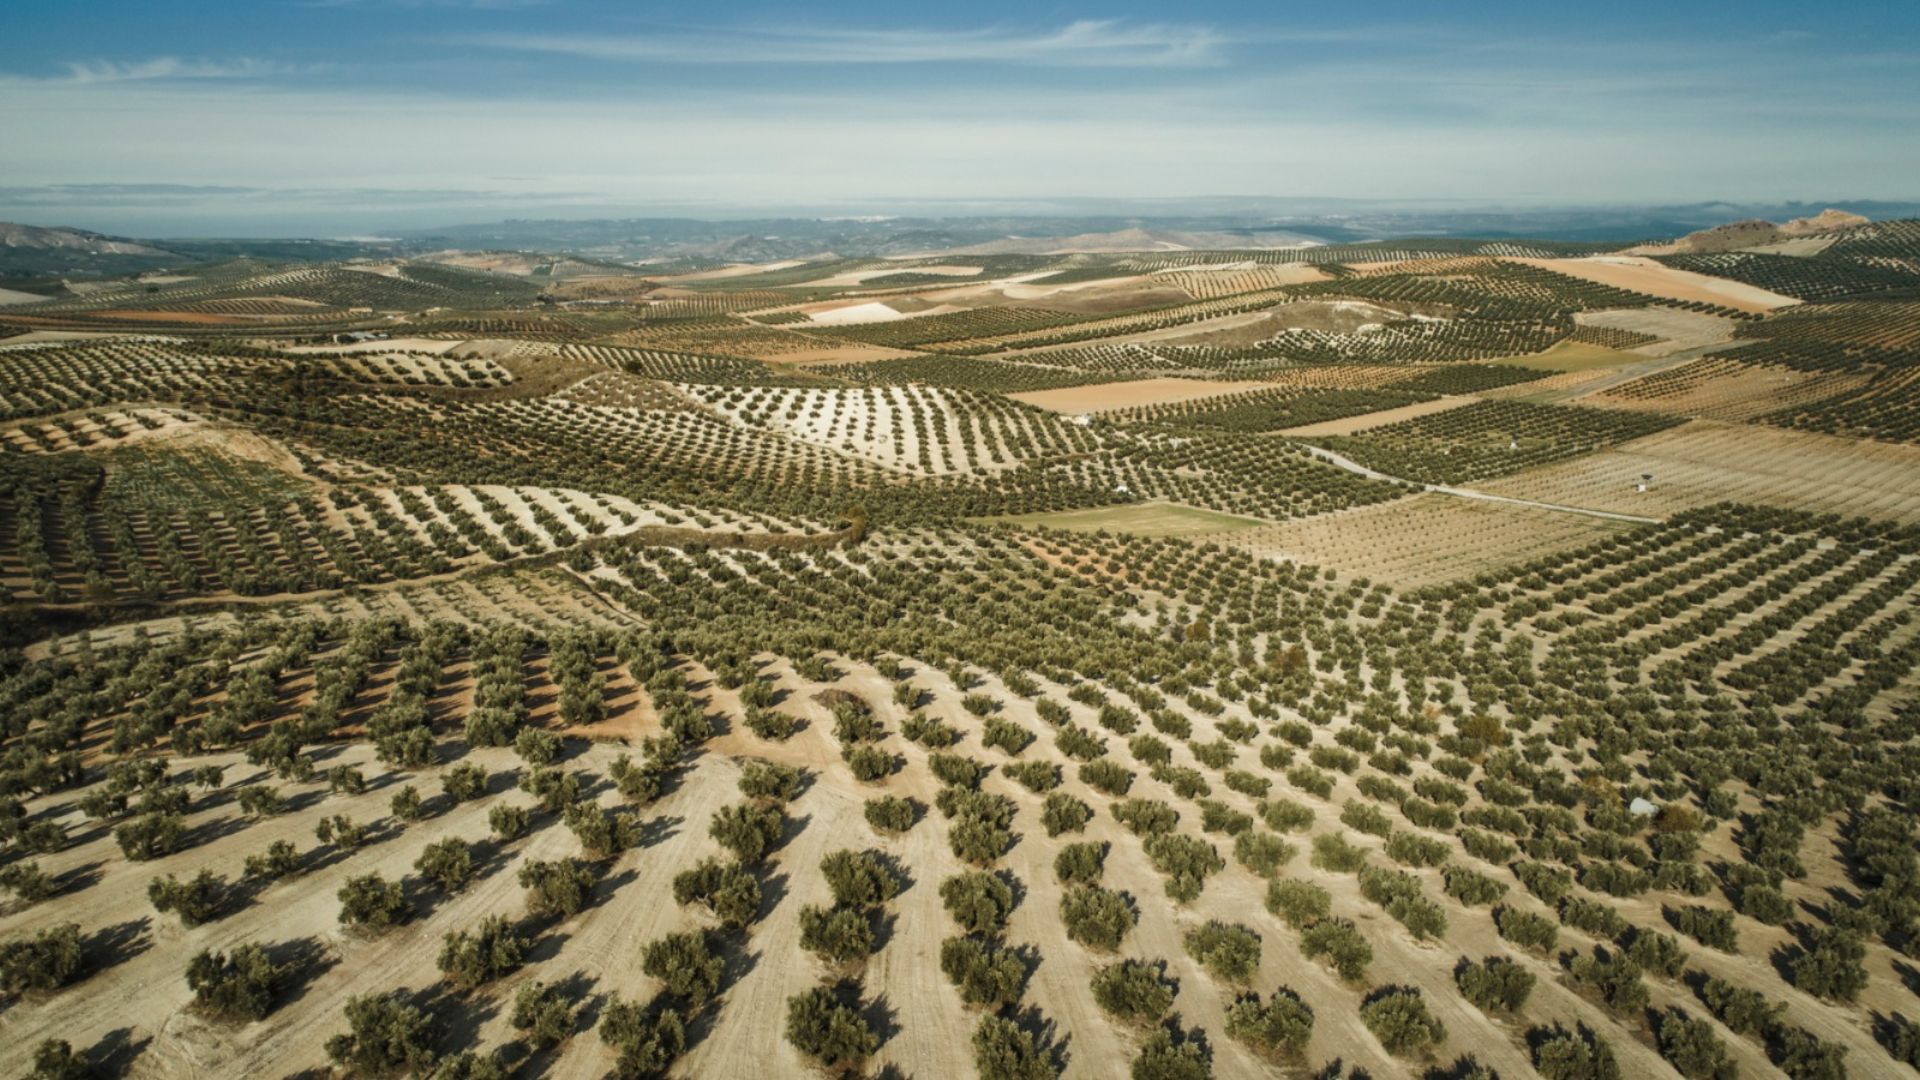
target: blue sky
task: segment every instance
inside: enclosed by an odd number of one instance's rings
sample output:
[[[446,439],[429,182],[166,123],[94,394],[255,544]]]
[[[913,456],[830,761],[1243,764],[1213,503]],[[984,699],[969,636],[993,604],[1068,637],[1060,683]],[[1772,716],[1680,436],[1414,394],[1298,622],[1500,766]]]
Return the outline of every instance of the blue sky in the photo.
[[[257,232],[307,213],[362,216],[368,227],[609,211],[695,213],[798,206],[857,208],[898,200],[1239,195],[1462,200],[1478,203],[1619,203],[1920,197],[1920,4],[1847,0],[1826,5],[1620,0],[1602,6],[1510,3],[968,3],[924,11],[883,3],[661,5],[574,0],[5,0],[0,5],[0,216],[116,226],[179,220]]]

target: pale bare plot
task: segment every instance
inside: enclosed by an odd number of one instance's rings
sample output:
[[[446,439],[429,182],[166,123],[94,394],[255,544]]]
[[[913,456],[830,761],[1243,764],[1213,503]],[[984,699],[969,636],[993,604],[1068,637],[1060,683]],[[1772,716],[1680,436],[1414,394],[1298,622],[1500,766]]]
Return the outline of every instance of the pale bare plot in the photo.
[[[1813,433],[1700,420],[1590,455],[1541,467],[1479,485],[1488,492],[1573,506],[1655,516],[1731,501],[1817,512],[1864,516],[1908,523],[1920,522],[1920,447],[1855,440]],[[1654,476],[1648,491],[1635,491],[1643,473]]]
[[[1423,493],[1408,498],[1250,529],[1227,532],[1203,538],[1242,548],[1264,557],[1333,568],[1346,576],[1363,576],[1406,588],[1457,580],[1579,546],[1632,527],[1626,523],[1526,506],[1463,498],[1437,493]]]
[[[1287,436],[1308,438],[1347,435],[1385,425],[1446,411],[1476,402],[1476,397],[1462,395],[1458,396],[1444,396],[1403,406],[1283,430],[1279,433]]]
[[[1259,389],[1269,384],[1248,382],[1225,382],[1161,377],[1085,386],[1026,392],[1007,395],[1013,399],[1053,411],[1073,415],[1139,406],[1182,402]]]
[[[1623,255],[1606,255],[1581,258],[1518,258],[1514,261],[1604,285],[1654,296],[1716,304],[1744,311],[1764,312],[1799,304],[1799,300],[1740,282],[1670,267],[1649,258]]]

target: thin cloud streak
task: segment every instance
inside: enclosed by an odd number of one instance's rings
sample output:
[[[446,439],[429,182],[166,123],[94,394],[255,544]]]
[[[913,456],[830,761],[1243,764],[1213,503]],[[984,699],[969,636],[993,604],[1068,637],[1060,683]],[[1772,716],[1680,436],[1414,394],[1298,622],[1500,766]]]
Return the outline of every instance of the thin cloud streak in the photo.
[[[294,73],[294,69],[259,59],[247,58],[225,61],[189,60],[168,56],[136,62],[122,62],[102,60],[67,63],[68,76],[58,81],[87,85],[159,80],[181,80],[259,78]]]
[[[934,30],[790,29],[727,32],[670,30],[650,35],[589,35],[579,34],[513,35],[484,34],[450,37],[445,43],[504,50],[556,54],[590,59],[700,64],[910,64],[975,62],[1074,67],[1208,67],[1221,65],[1229,38],[1209,28],[1162,25],[1129,25],[1113,20],[1081,20],[1044,33],[1019,33],[992,29],[952,32]]]

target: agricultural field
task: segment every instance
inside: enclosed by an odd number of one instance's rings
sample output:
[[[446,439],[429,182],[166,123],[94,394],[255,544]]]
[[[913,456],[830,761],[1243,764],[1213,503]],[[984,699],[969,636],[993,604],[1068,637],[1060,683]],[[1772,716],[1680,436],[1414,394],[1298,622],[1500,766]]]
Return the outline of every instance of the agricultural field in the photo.
[[[1795,254],[1623,256],[1588,245],[1422,238],[1283,249],[945,253],[618,265],[578,253],[483,251],[293,263],[242,257],[6,305],[0,351],[0,1045],[10,1074],[123,1076],[697,1077],[843,1075],[949,1077],[1884,1077],[1920,1065],[1920,786],[1919,305],[1887,284],[1912,230],[1871,222]]]

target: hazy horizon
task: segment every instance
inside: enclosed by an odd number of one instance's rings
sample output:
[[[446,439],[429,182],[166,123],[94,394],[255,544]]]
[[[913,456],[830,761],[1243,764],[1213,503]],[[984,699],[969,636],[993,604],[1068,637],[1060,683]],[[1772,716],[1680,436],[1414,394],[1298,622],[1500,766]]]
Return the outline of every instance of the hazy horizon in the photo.
[[[14,12],[0,54],[0,217],[165,235],[285,235],[524,217],[646,216],[668,206],[714,217],[776,206],[861,208],[892,201],[1014,202],[1059,197],[1153,200],[1249,192],[1256,198],[1452,199],[1499,206],[1911,199],[1920,169],[1920,53],[1920,10],[1841,3],[1814,25],[1786,4],[1694,5],[1619,4],[1578,14],[1485,2],[1440,13],[1410,2],[1375,5],[1363,17],[1310,8],[1197,3],[1172,18],[1142,4],[979,5],[933,17],[855,1],[793,11],[752,3],[695,23],[679,12],[579,0],[344,0],[181,7],[111,1]]]

